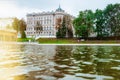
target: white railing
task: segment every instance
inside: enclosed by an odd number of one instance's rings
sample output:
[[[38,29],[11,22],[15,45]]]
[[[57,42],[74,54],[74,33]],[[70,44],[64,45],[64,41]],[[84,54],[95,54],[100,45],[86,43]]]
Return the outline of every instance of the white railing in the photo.
[[[35,40],[36,40],[40,38],[56,38],[56,36],[44,36],[38,35],[40,36],[35,36]]]

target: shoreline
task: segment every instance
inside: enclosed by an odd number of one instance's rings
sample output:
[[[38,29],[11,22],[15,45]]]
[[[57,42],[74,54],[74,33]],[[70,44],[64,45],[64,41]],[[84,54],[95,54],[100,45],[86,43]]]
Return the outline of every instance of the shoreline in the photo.
[[[71,44],[68,43],[64,44],[65,43],[60,44],[56,43],[58,44],[54,43],[45,43],[31,42],[0,42],[0,44],[26,44],[39,45],[58,45],[71,46],[71,45],[78,46],[120,46],[120,43],[77,43],[73,44],[75,43]]]

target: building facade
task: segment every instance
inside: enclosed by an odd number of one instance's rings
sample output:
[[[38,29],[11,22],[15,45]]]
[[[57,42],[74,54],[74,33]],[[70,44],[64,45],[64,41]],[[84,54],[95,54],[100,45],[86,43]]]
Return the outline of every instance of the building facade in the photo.
[[[12,26],[13,18],[0,18],[0,29],[5,29],[7,28],[5,27]]]
[[[17,41],[17,32],[14,30],[12,30],[0,29],[0,42],[3,41],[8,41],[6,42],[13,41]]]
[[[12,26],[13,18],[0,18],[0,42],[3,41],[9,41],[7,42],[12,41],[17,41],[17,32],[14,30],[13,30],[11,26]]]
[[[67,13],[62,9],[61,9],[60,5],[58,9],[55,10],[57,11],[47,12],[37,13],[27,14],[27,22],[26,33],[27,37],[32,37],[33,36],[37,38],[37,37],[40,38],[56,38],[56,30],[57,32],[56,27],[56,21],[58,18],[62,18],[63,20],[64,15],[69,15],[71,18],[72,21],[74,18],[74,17]],[[38,28],[37,26],[41,26],[42,27],[42,31],[41,28]]]

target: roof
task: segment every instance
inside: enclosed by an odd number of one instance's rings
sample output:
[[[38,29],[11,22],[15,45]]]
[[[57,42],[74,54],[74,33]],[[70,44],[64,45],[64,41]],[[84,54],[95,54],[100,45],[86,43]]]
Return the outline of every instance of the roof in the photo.
[[[64,11],[60,6],[60,4],[58,9],[56,9],[56,12],[64,12]]]

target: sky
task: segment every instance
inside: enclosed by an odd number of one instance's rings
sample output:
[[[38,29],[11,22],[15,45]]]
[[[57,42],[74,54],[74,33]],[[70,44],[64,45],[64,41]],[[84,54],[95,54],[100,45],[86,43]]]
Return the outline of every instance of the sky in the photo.
[[[120,3],[120,0],[0,0],[0,18],[16,17],[19,18],[26,18],[26,14],[29,13],[38,12],[49,11],[53,11],[51,10],[55,11],[59,6],[60,3],[62,9],[66,11],[68,13],[74,16],[77,16],[79,13],[79,11],[83,11],[87,9],[90,9],[94,11],[97,9],[103,9],[109,4],[111,4]]]

